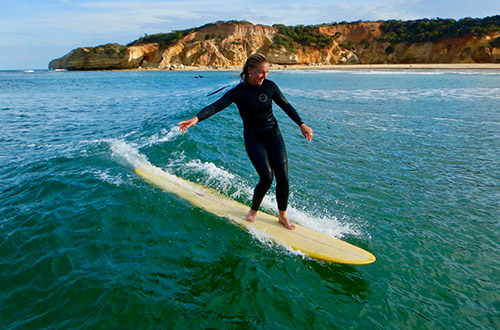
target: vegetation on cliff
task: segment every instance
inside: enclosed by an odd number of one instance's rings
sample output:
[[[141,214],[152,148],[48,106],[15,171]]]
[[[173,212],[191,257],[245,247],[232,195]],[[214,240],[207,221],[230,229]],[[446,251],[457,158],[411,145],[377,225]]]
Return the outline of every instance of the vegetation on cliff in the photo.
[[[158,43],[161,48],[167,48],[173,45],[190,33],[195,32],[196,28],[181,30],[175,30],[169,33],[159,33],[151,35],[146,34],[142,37],[128,44],[127,46],[138,46],[150,43]]]
[[[127,47],[116,43],[107,43],[109,44],[99,45],[101,46],[87,48],[87,51],[91,54],[95,54],[104,53],[105,55],[112,56],[116,54],[117,53],[121,56],[125,54]]]
[[[490,45],[493,47],[500,48],[500,37],[497,38],[490,42]]]
[[[390,20],[383,23],[380,28],[384,34],[378,39],[394,43],[398,43],[402,42],[409,43],[413,43],[433,41],[449,37],[460,37],[469,34],[479,36],[500,30],[500,15],[480,19],[464,18],[458,21],[451,19],[425,19],[404,21],[398,20]]]
[[[277,49],[283,47],[289,51],[295,52],[297,45],[313,47],[320,49],[331,47],[333,43],[334,38],[317,32],[317,26],[308,25],[286,26],[282,24],[276,24],[272,26],[277,28],[278,32],[274,38],[272,48]]]

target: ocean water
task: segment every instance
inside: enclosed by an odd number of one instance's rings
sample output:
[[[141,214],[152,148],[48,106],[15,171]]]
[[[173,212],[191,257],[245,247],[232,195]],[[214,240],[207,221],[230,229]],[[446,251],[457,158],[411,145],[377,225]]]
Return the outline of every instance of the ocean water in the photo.
[[[275,81],[316,134],[311,144],[302,138],[297,127],[278,107],[274,108],[289,151],[291,193],[289,214],[292,221],[368,249],[378,258],[374,265],[348,266],[315,261],[231,224],[143,181],[132,169],[146,161],[179,176],[206,185],[248,205],[257,176],[244,151],[241,122],[235,105],[181,134],[174,125],[223,95],[205,96],[216,89],[238,84],[238,72],[0,72],[0,329],[500,329],[500,71],[362,70],[357,71],[270,71],[269,79]],[[267,212],[276,213],[274,186],[262,206]]]

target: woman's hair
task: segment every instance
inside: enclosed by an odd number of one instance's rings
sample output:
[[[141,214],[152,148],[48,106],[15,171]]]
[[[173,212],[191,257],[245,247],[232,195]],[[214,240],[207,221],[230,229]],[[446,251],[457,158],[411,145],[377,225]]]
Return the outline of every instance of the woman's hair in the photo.
[[[263,63],[267,63],[268,61],[265,55],[258,53],[256,53],[249,56],[244,64],[242,72],[240,74],[241,79],[245,82],[247,79],[249,73],[248,72],[248,68],[253,68],[257,66],[258,64]]]

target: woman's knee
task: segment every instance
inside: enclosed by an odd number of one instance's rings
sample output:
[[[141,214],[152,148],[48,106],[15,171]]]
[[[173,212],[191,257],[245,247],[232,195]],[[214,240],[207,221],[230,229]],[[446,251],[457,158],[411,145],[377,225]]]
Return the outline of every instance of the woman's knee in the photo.
[[[272,185],[273,179],[273,175],[272,171],[267,171],[259,173],[260,181],[259,183],[263,186],[268,187],[268,190],[271,185]]]

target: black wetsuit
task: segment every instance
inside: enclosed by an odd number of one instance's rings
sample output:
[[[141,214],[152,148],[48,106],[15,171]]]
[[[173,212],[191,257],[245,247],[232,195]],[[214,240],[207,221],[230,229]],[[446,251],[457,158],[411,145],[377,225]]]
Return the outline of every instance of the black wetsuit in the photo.
[[[303,122],[297,112],[287,101],[276,84],[269,80],[264,80],[262,85],[253,85],[243,82],[227,92],[217,101],[201,110],[197,115],[200,122],[227,107],[234,102],[237,106],[241,117],[243,121],[245,146],[249,157],[258,173],[260,180],[255,189],[251,209],[257,211],[272,182],[274,173],[276,177],[276,196],[279,210],[285,211],[287,207],[289,191],[288,176],[288,161],[284,142],[279,129],[277,121],[273,114],[272,101],[282,108],[295,123],[300,126]]]

